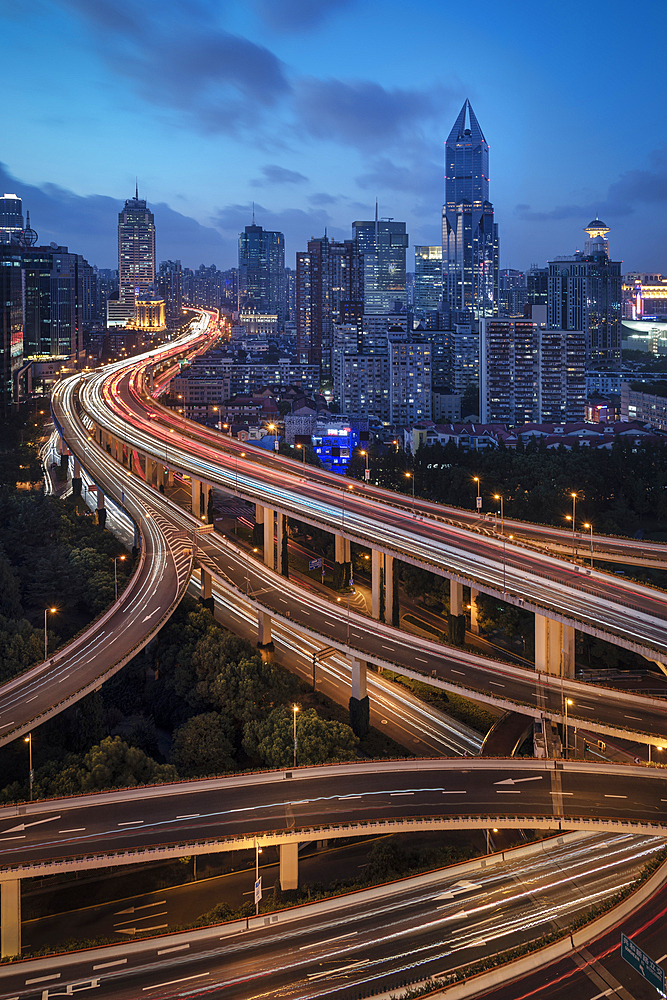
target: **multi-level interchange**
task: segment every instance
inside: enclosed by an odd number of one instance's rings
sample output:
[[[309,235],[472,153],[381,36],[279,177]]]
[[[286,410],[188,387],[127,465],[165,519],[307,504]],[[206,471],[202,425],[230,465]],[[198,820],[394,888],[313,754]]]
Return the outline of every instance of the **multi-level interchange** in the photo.
[[[575,627],[667,664],[667,605],[663,593],[544,553],[544,544],[564,545],[567,533],[515,524],[512,541],[473,530],[473,516],[354,483],[275,455],[257,454],[212,430],[186,421],[155,401],[178,359],[204,348],[217,333],[215,315],[203,312],[187,337],[145,355],[63,381],[53,393],[52,409],[65,454],[70,454],[74,491],[80,489],[82,470],[96,483],[99,509],[110,499],[132,518],[141,555],[134,578],[116,605],[66,650],[0,689],[0,741],[7,743],[96,688],[147,643],[178,604],[197,564],[204,601],[223,593],[244,605],[257,621],[259,644],[269,643],[276,623],[306,641],[313,654],[327,646],[348,659],[351,693],[362,713],[367,709],[367,663],[385,667],[526,715],[563,722],[567,704],[570,725],[651,745],[667,744],[665,705],[656,699],[600,688],[573,680]],[[271,844],[279,845],[282,887],[297,886],[298,846],[302,841],[410,829],[522,827],[667,836],[667,783],[663,769],[575,761],[458,759],[337,765],[191,782],[0,808],[0,863],[3,956],[20,952],[20,879],[28,876]],[[380,621],[380,608],[392,608],[395,556],[450,579],[452,615],[462,614],[462,587],[499,596],[536,615],[536,668],[535,672],[417,638]],[[372,631],[366,617],[305,592],[279,573],[285,515],[322,527],[336,535],[336,561],[347,563],[352,540],[372,550]],[[264,565],[218,534],[201,531],[209,488],[236,493],[257,505],[257,522],[264,525]],[[596,557],[659,562],[667,557],[663,547],[596,538]],[[189,516],[159,490],[177,472],[192,487],[192,512]],[[44,979],[65,983],[80,973],[44,961]],[[15,996],[31,995],[18,974],[7,986]]]

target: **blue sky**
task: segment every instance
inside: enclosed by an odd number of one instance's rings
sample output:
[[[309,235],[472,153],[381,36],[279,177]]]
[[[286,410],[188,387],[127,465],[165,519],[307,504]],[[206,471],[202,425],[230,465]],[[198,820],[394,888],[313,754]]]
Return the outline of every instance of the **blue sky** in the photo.
[[[34,0],[29,4],[0,0],[0,63],[5,97],[0,162],[0,188],[22,195],[42,242],[62,242],[102,267],[116,266],[116,214],[139,177],[140,194],[156,212],[158,259],[180,257],[186,266],[236,264],[236,234],[250,221],[253,200],[258,224],[285,232],[287,265],[311,236],[349,237],[352,220],[371,217],[377,196],[381,215],[407,221],[412,244],[439,242],[443,184],[443,142],[465,98],[469,97],[491,149],[491,193],[501,234],[501,266],[523,268],[583,246],[583,228],[597,212],[611,228],[611,254],[629,270],[667,270],[667,152],[664,53],[667,4],[648,2],[636,16],[616,0],[600,5],[564,0],[559,5],[429,0],[245,0]]]

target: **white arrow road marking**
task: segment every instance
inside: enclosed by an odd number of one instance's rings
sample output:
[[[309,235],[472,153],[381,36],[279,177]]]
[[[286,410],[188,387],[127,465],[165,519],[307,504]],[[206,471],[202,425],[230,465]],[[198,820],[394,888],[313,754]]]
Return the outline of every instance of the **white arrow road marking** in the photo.
[[[162,925],[156,925],[151,927],[135,928],[137,927],[129,928],[125,929],[125,928],[116,929],[114,933],[124,933],[133,936],[138,932],[146,932],[161,929],[168,927],[168,924],[164,924]]]
[[[29,823],[20,824],[12,828],[7,829],[4,833],[10,833],[23,831],[30,827],[57,820],[61,818],[59,814],[58,816],[50,817]]]
[[[160,609],[160,607],[158,607],[152,612],[148,615],[143,618],[145,619],[142,619],[142,623],[147,621],[157,613]]]
[[[455,885],[452,889],[442,892],[433,898],[437,900],[442,899],[453,899],[456,895],[482,888],[482,884],[463,880],[455,884]]]
[[[132,914],[137,911],[147,908],[150,908],[159,905],[166,905],[166,900],[156,902],[139,906],[133,906],[129,908],[125,909],[121,911],[117,911],[114,915],[119,915]]]
[[[142,917],[136,917],[134,922],[137,922],[143,919],[153,919],[157,917],[167,915],[167,911],[160,911],[162,912],[151,914],[147,914]],[[113,927],[121,927],[125,924],[129,924],[133,922],[132,920],[122,921],[124,922],[115,923]]]
[[[543,775],[537,775],[539,776],[534,776],[516,779],[510,778],[504,779],[493,784],[497,785],[513,785],[517,783],[524,782],[539,780],[543,780]]]

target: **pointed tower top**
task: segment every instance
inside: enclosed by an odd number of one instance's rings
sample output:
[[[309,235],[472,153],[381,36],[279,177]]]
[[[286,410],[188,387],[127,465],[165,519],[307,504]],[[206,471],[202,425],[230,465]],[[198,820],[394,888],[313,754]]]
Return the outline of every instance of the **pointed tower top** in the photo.
[[[252,203],[252,224],[254,227],[255,223],[255,213],[254,200]]]
[[[139,177],[135,178],[135,199],[138,200],[138,178]]]
[[[452,142],[460,141],[462,139],[478,140],[485,141],[485,138],[480,127],[471,105],[468,99],[466,99],[458,116],[453,126],[447,141]]]

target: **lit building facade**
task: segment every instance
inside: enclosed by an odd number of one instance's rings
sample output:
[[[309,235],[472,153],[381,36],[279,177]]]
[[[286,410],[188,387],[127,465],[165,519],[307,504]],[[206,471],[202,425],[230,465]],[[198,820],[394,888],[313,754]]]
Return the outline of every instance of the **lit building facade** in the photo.
[[[12,405],[20,401],[16,378],[23,360],[23,323],[21,249],[18,244],[10,245],[0,245],[0,412],[6,417]]]
[[[376,218],[370,221],[355,221],[352,225],[357,252],[363,255],[364,275],[364,313],[382,315],[406,310],[406,253],[409,241],[405,223],[378,218],[378,209],[376,204]]]
[[[393,340],[390,332],[389,339],[390,392],[390,423],[400,426],[404,426],[431,419],[432,401],[431,345],[427,341],[414,338],[407,340]]]
[[[446,142],[445,151],[445,201],[442,217],[443,294],[454,320],[463,321],[466,316],[473,320],[496,316],[498,311],[499,240],[493,205],[489,202],[489,148],[469,101],[466,100]]]
[[[22,199],[15,194],[7,193],[0,197],[0,243],[10,243],[12,239],[17,239],[24,229],[24,223],[22,207]]]
[[[414,298],[413,303],[415,315],[420,317],[427,313],[436,313],[442,297],[443,288],[442,265],[442,246],[415,246]]]
[[[248,310],[253,309],[260,313],[278,314],[280,325],[284,324],[286,309],[284,235],[279,232],[265,230],[253,222],[239,235],[238,248],[238,283],[239,305]]]
[[[146,293],[155,282],[156,262],[155,225],[153,213],[149,211],[145,200],[138,199],[138,189],[134,198],[126,200],[124,207],[118,217],[118,266],[120,303],[133,307],[135,298]]]

